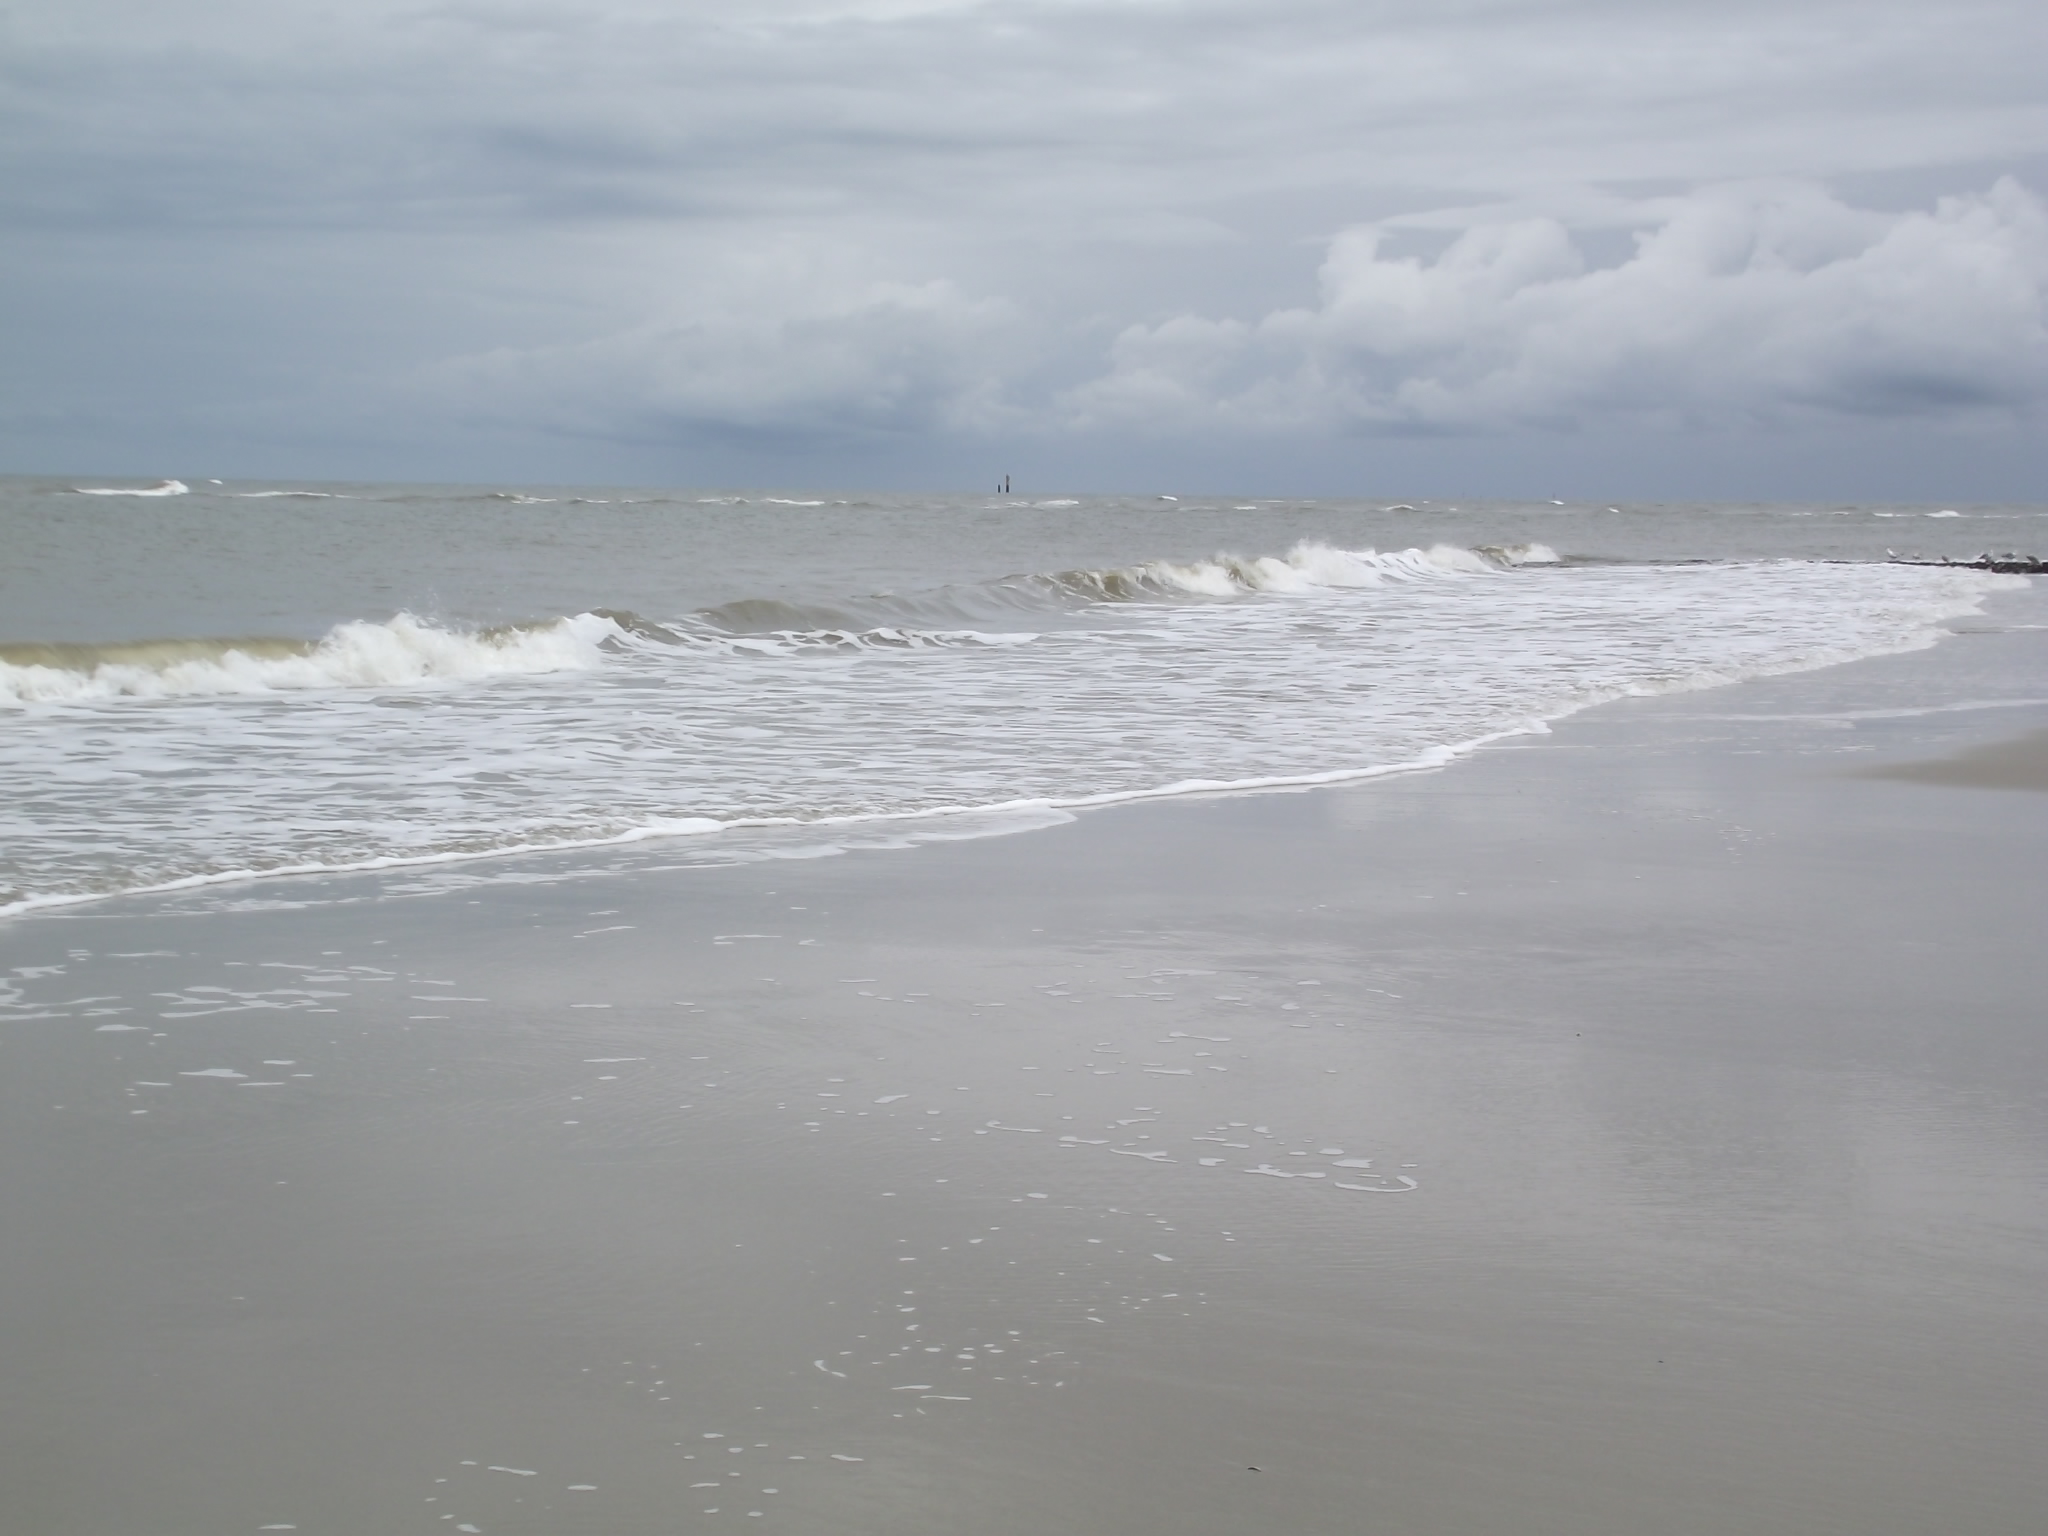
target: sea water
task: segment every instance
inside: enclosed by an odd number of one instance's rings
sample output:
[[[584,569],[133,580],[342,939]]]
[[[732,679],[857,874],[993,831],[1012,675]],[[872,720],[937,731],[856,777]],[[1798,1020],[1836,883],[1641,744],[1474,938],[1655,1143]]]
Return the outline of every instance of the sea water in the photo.
[[[455,1530],[525,1536],[744,1528],[910,1533],[1338,1531],[1599,1536],[1805,1530],[2033,1532],[2043,1500],[2029,1417],[2042,1372],[2038,1006],[2023,965],[2039,909],[2038,798],[1855,778],[1852,770],[2038,719],[2039,606],[1986,575],[1888,559],[2040,549],[2038,515],[2015,509],[1670,507],[961,498],[225,484],[78,480],[8,486],[0,583],[2,850],[18,916],[0,985],[0,1197],[9,1237],[0,1387],[8,1513],[38,1533]],[[1100,800],[1384,774],[1367,792],[1213,796],[990,843],[800,863],[791,855],[1044,826]],[[1666,694],[1561,728],[1547,750],[1457,754],[1606,697]]]
[[[1026,827],[1115,800],[1237,787],[1320,783],[1439,766],[1471,748],[1619,697],[1699,688],[1925,646],[2012,578],[1902,561],[2040,548],[2048,511],[2013,507],[1651,505],[1221,498],[717,493],[702,491],[76,480],[0,482],[0,911],[300,872],[478,863],[518,852],[650,842],[695,862]]]

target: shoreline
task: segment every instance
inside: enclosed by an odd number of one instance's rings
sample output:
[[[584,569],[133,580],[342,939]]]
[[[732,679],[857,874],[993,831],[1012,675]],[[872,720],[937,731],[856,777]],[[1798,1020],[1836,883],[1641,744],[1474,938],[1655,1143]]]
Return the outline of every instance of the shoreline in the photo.
[[[1734,682],[1695,681],[1664,691],[1599,699],[1458,742],[1435,745],[1409,761],[1235,780],[1189,779],[1145,788],[800,819],[795,817],[681,818],[597,837],[417,855],[380,855],[358,861],[283,865],[274,868],[210,871],[115,891],[39,893],[0,903],[0,923],[29,915],[225,886],[434,869],[451,866],[572,859],[641,844],[665,844],[729,834],[704,863],[723,865],[767,857],[808,857],[876,846],[916,845],[928,826],[932,840],[1005,835],[1062,823],[1077,814],[1117,806],[1222,794],[1254,794],[1363,784],[1394,776],[1438,772],[1487,749],[1528,736],[1542,736],[1585,715],[1727,690],[1780,678],[1830,672],[1938,648],[1986,619],[1981,611],[1944,624],[1944,634],[1861,656],[1757,674]],[[2039,593],[1987,592],[1981,602],[1996,608],[2040,602]],[[773,844],[783,834],[820,840],[792,851]],[[2008,775],[2020,770],[2001,755],[1993,768],[1960,770]],[[980,820],[998,823],[986,831],[962,833],[957,829]]]
[[[1287,792],[1368,782],[1393,776],[1437,771],[1492,744],[1549,729],[1547,720],[1437,748],[1410,762],[1342,769],[1293,777],[1278,776],[1238,781],[1188,780],[1151,788],[1058,798],[1028,798],[966,806],[949,806],[815,818],[747,818],[721,823],[705,818],[701,827],[637,827],[606,838],[407,857],[389,856],[348,864],[287,866],[273,869],[221,871],[183,877],[169,882],[102,893],[37,895],[0,905],[0,920],[31,913],[103,902],[171,895],[210,887],[316,877],[360,875],[499,861],[572,857],[613,848],[730,833],[818,833],[827,838],[857,829],[887,833],[900,828],[912,834],[933,823],[949,830],[980,817],[1000,823],[984,833],[934,833],[935,841],[1010,834],[1070,820],[1075,813],[1124,805],[1217,795]],[[714,863],[741,862],[753,849],[744,847],[731,858]],[[826,841],[817,846],[825,852],[849,851]],[[808,849],[792,856],[813,856]]]
[[[2031,1532],[2048,1489],[2026,1430],[2048,1347],[2037,1298],[2048,1279],[2048,1053],[2026,964],[2043,901],[2048,802],[1866,775],[2048,726],[2029,592],[1930,650],[1593,709],[1432,772],[1319,790],[1215,795],[1102,808],[1028,836],[691,867],[656,849],[508,861],[487,880],[352,875],[54,909],[8,923],[0,1199],[13,1241],[0,1310],[0,1470],[38,1536],[189,1536],[281,1525],[373,1535],[473,1525],[488,1536],[633,1536],[745,1526],[916,1536],[1074,1529],[1179,1536],[1383,1526],[1420,1536],[1797,1536]]]

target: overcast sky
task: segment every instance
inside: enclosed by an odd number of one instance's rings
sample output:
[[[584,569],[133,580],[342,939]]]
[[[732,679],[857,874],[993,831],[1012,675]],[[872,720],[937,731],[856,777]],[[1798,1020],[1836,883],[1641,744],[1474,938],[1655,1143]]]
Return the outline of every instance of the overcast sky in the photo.
[[[1033,488],[1295,493],[2048,499],[2048,6],[2033,0],[684,0],[680,0],[11,0],[0,17],[0,471],[981,488],[1006,471]]]

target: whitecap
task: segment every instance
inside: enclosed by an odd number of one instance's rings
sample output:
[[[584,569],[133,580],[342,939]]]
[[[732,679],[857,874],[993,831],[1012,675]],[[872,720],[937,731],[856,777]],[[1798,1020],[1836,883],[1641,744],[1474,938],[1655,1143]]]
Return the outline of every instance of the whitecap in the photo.
[[[120,487],[73,487],[75,494],[111,497],[169,497],[189,494],[189,487],[182,482],[174,479],[165,479],[153,486],[144,488]]]
[[[116,699],[267,694],[294,690],[404,686],[595,668],[604,660],[603,644],[623,638],[621,627],[608,617],[588,613],[529,627],[463,632],[403,612],[384,622],[354,621],[338,625],[317,642],[276,639],[170,640],[111,645],[0,646],[0,706]]]

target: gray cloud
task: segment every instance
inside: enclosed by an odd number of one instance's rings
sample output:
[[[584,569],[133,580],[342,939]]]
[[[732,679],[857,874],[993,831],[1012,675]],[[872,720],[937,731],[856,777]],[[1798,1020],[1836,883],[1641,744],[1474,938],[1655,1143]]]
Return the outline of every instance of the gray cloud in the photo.
[[[1614,267],[1592,268],[1564,224],[1546,217],[1472,226],[1432,261],[1383,256],[1384,230],[1364,226],[1338,236],[1322,269],[1320,306],[1275,311],[1252,323],[1185,316],[1127,330],[1115,341],[1113,370],[1067,395],[1067,408],[1082,425],[1152,430],[1474,429],[1584,425],[1602,419],[1713,426],[1807,415],[2027,418],[2048,395],[2048,210],[2013,180],[2001,180],[1987,196],[1944,199],[1933,212],[1885,216],[1848,207],[1808,183],[1726,186],[1647,204],[1633,255]]]
[[[914,286],[883,284],[793,313],[766,313],[760,307],[633,329],[583,342],[524,350],[502,349],[433,367],[422,383],[508,425],[525,422],[573,433],[643,437],[675,426],[696,430],[728,428],[775,438],[872,432],[981,431],[1016,423],[1016,412],[1004,406],[994,365],[1028,349],[1029,335],[1010,306],[998,300],[969,300],[947,283]]]
[[[1422,186],[1491,194],[1537,182],[1807,175],[2048,151],[2048,115],[2034,70],[2048,25],[2022,4],[1974,0],[1933,11],[1897,0],[1786,6],[1736,0],[1711,7],[1644,0],[1446,0],[1426,8],[1377,0],[1120,0],[884,5],[468,3],[255,6],[224,0],[34,0],[7,20],[9,205],[46,216],[164,220],[504,218],[880,210],[942,219],[1196,206],[1279,187]]]
[[[0,20],[0,253],[13,276],[0,308],[12,344],[0,371],[0,450],[22,467],[186,443],[233,458],[479,473],[523,425],[557,445],[563,472],[691,474],[726,433],[725,467],[772,478],[775,446],[869,443],[845,462],[886,478],[1008,438],[1114,475],[1120,433],[1134,473],[1178,433],[1257,442],[1365,432],[1594,433],[1643,420],[1793,430],[1810,418],[1987,431],[2035,416],[2040,398],[2038,207],[1996,177],[2048,180],[2047,12],[2018,0],[1682,3],[1678,0],[1251,0],[587,0],[357,0],[19,0]],[[1778,253],[1737,271],[1702,254],[1715,238]],[[1245,448],[1245,480],[1277,461]]]
[[[1330,241],[1315,308],[1283,307],[1251,320],[1183,314],[1122,330],[1096,376],[1060,389],[1044,381],[1048,350],[1076,368],[1094,364],[1086,333],[1058,337],[1054,317],[1028,318],[1004,299],[970,299],[949,283],[875,284],[835,295],[817,293],[817,274],[682,318],[564,345],[498,350],[433,369],[429,386],[477,402],[499,416],[581,433],[643,435],[671,426],[782,432],[1142,433],[1152,437],[1297,437],[1328,432],[1461,432],[1584,428],[1604,421],[1678,428],[1785,423],[1824,417],[2020,422],[2048,399],[2048,210],[2009,178],[1985,194],[1944,199],[1932,210],[1893,214],[1849,207],[1811,183],[1739,183],[1624,206],[1599,198],[1601,219],[1636,224],[1631,253],[1613,265],[1592,265],[1573,230],[1556,218],[1476,219],[1432,259],[1386,254],[1389,227],[1353,227]]]

